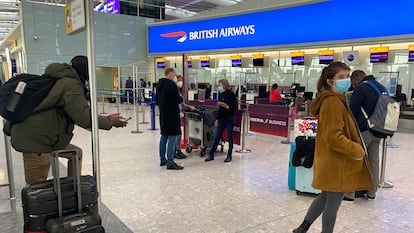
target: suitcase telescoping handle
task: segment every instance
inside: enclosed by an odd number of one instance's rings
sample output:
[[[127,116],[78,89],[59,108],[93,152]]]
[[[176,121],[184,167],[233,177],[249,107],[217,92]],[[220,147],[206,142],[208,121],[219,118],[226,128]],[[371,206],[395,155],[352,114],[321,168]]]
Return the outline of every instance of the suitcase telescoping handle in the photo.
[[[75,149],[70,150],[60,150],[52,152],[52,171],[54,182],[54,191],[57,196],[58,208],[59,216],[61,217],[63,216],[62,195],[61,185],[60,181],[59,164],[59,155],[64,154],[70,154],[73,166],[73,175],[74,191],[77,195],[78,210],[80,214],[82,211],[81,188],[80,178],[79,165],[79,152]]]

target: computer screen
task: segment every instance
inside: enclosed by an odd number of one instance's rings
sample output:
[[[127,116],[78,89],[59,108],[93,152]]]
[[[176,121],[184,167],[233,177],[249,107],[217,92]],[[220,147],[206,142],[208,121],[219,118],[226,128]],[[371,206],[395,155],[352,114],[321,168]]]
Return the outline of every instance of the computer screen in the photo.
[[[409,51],[409,60],[408,58],[409,62],[413,62],[414,60],[414,51]]]
[[[264,66],[264,59],[262,58],[256,58],[258,59],[253,59],[253,66]]]
[[[294,65],[305,65],[305,57],[303,56],[299,56],[297,57],[291,57],[291,64]]]
[[[241,67],[242,65],[242,60],[232,60],[232,67]]]
[[[201,67],[210,67],[210,61],[208,60],[204,61],[199,62],[201,63]]]
[[[165,68],[165,62],[157,62],[157,68]]]
[[[371,53],[370,56],[370,61],[371,63],[386,62],[388,61],[388,52],[381,52],[377,53]]]
[[[334,60],[334,55],[320,55],[319,58],[319,64],[332,64]]]

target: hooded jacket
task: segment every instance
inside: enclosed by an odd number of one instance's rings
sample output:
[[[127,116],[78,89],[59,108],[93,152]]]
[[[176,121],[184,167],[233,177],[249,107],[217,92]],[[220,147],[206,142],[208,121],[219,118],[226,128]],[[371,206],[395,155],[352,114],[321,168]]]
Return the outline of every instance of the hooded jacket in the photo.
[[[85,87],[74,69],[68,64],[53,63],[46,67],[45,74],[58,79],[47,96],[34,111],[40,112],[31,116],[21,123],[13,125],[11,133],[11,139],[12,145],[17,151],[25,153],[49,153],[56,150],[65,149],[72,139],[73,135],[74,124],[86,129],[91,129],[91,109],[85,97],[84,91]],[[113,124],[107,117],[99,116],[99,128],[110,130]]]
[[[180,117],[179,104],[181,103],[182,99],[179,94],[176,83],[173,81],[166,78],[161,78],[158,83],[157,90],[157,102],[159,106],[160,116],[160,121],[161,135],[181,135],[180,122]]]
[[[312,186],[323,191],[338,192],[349,192],[361,190],[370,190],[374,188],[372,178],[367,160],[367,156],[362,143],[355,120],[346,103],[345,96],[334,91],[330,90],[324,90],[309,107],[312,114],[318,116],[318,126],[316,138],[314,160],[314,174]]]

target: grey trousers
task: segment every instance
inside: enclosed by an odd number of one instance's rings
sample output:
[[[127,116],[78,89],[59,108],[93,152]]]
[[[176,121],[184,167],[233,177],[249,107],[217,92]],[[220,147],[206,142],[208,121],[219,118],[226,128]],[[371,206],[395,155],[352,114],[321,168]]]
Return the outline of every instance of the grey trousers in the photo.
[[[372,190],[368,190],[367,194],[371,197],[375,197],[376,193],[379,183],[379,147],[381,140],[381,138],[377,138],[371,133],[367,130],[367,131],[362,132],[362,136],[367,148],[368,154],[368,158],[371,171],[373,177],[374,185],[375,188]],[[352,192],[350,193],[346,193],[345,196],[349,198],[355,198],[355,194],[356,193]]]
[[[337,212],[341,204],[342,200],[344,196],[344,193],[322,191],[322,193],[317,196],[312,203],[305,217],[305,221],[312,223],[323,213],[322,220],[322,233],[333,233],[334,227],[336,220]]]

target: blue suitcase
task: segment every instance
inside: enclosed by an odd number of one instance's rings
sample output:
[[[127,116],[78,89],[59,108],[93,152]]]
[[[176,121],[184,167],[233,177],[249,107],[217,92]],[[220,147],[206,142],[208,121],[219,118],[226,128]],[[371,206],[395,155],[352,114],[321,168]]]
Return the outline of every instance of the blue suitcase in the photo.
[[[290,149],[289,165],[288,176],[288,184],[289,190],[297,190],[295,189],[296,177],[296,167],[293,166],[292,163],[293,154],[296,149],[296,143],[294,142],[292,142]]]
[[[296,191],[298,195],[303,193],[312,194],[319,194],[321,191],[312,187],[311,184],[313,180],[313,167],[309,168],[306,168],[302,166],[298,166],[300,167],[296,167],[296,172],[295,185]]]

